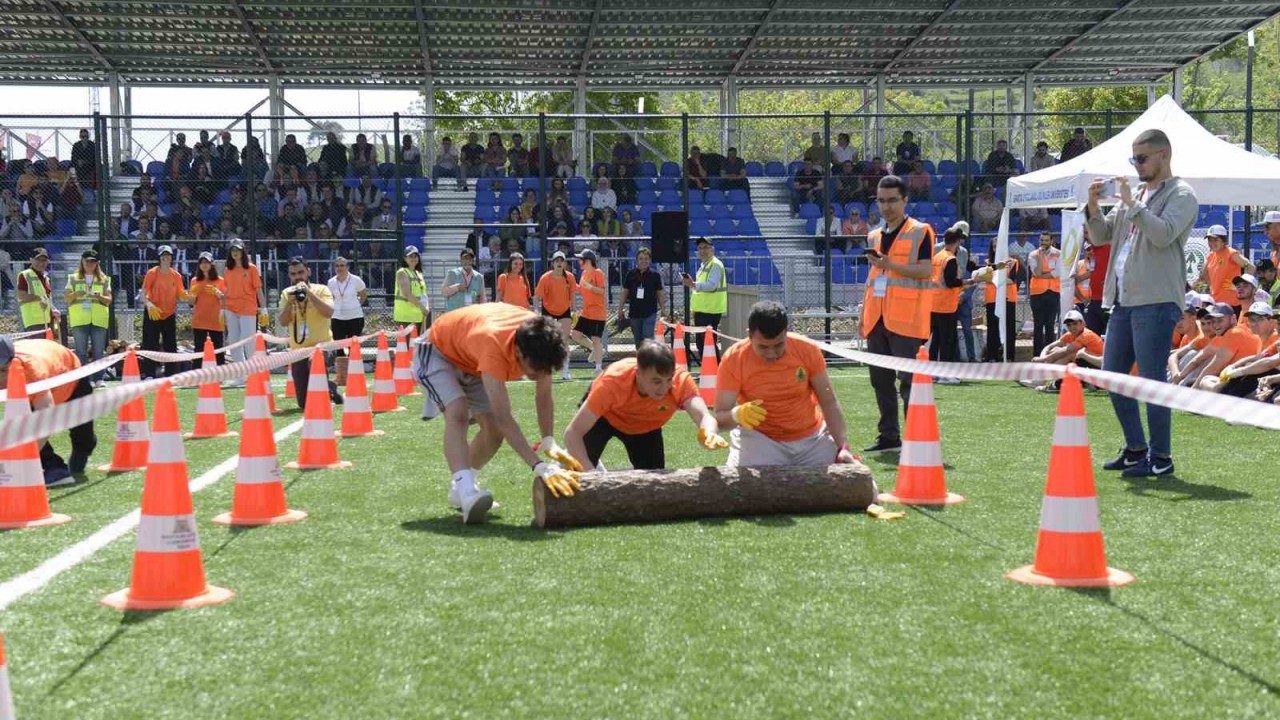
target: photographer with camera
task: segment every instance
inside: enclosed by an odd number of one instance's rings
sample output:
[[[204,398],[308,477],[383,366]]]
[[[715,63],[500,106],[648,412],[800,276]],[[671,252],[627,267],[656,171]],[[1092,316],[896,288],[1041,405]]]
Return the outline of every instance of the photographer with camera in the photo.
[[[290,258],[288,272],[292,285],[282,290],[280,299],[278,321],[288,329],[291,350],[313,347],[332,340],[331,318],[334,312],[333,297],[327,286],[310,282],[310,269],[302,257],[295,256]],[[298,406],[304,409],[308,389],[310,366],[310,356],[294,362],[290,367],[295,389]],[[328,381],[330,400],[337,405],[343,404],[343,399],[333,381]]]

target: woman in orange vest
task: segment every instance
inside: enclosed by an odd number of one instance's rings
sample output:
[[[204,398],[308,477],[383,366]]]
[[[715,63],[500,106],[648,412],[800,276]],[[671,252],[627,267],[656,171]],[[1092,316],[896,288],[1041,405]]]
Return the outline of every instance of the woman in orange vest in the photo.
[[[143,330],[142,349],[146,350],[176,353],[176,307],[179,299],[188,300],[189,296],[185,289],[183,276],[172,267],[173,251],[168,244],[159,247],[159,263],[145,274],[142,288],[146,314],[143,319]],[[143,358],[140,363],[140,370],[144,379],[155,377],[156,362]],[[169,363],[162,363],[165,376],[171,375]]]
[[[984,282],[987,335],[984,362],[999,362],[1002,357],[1009,362],[1014,361],[1016,346],[1016,337],[1017,284],[1011,280],[1017,276],[1018,261],[1012,258],[1002,263],[993,264],[989,261],[986,267],[978,270],[974,276],[975,282]],[[996,271],[1008,268],[1005,281],[1005,292],[1006,314],[1005,323],[1008,342],[1003,351],[999,330],[999,320],[996,314],[997,293],[996,280]]]
[[[1039,357],[1044,348],[1056,340],[1058,319],[1060,307],[1060,282],[1061,260],[1060,251],[1055,248],[1052,233],[1042,232],[1039,238],[1039,248],[1031,252],[1028,257],[1030,276],[1029,287],[1031,307],[1033,316],[1033,357]]]
[[[1209,228],[1206,237],[1210,250],[1200,275],[1199,282],[1209,294],[1213,296],[1215,302],[1225,303],[1235,308],[1238,317],[1241,313],[1241,304],[1234,285],[1234,278],[1247,273],[1253,273],[1255,268],[1240,252],[1229,245],[1227,231],[1222,225],[1214,225]]]
[[[1077,263],[1074,277],[1075,301],[1076,309],[1084,313],[1091,297],[1091,279],[1095,266],[1095,261],[1092,244],[1085,244],[1083,249],[1084,255]]]
[[[9,366],[15,358],[22,363],[25,379],[28,385],[64,374],[80,367],[81,363],[73,351],[57,342],[43,339],[17,340],[0,336],[0,391],[7,388]],[[71,451],[68,463],[58,455],[47,438],[40,443],[40,459],[47,488],[75,484],[73,476],[84,473],[89,458],[97,443],[93,420],[70,429]],[[91,379],[86,377],[31,395],[30,402],[33,410],[39,410],[92,394]]]

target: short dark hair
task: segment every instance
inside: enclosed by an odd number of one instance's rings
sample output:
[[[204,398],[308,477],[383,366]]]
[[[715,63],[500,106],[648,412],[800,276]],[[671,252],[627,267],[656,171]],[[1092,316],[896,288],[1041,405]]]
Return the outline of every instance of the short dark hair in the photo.
[[[908,194],[906,183],[898,175],[886,175],[878,181],[877,189],[897,189],[904,199]]]
[[[1149,129],[1139,134],[1132,143],[1134,145],[1147,145],[1161,149],[1171,149],[1171,144],[1169,138],[1164,132],[1158,129]]]
[[[645,339],[636,352],[636,360],[638,368],[655,371],[664,376],[671,376],[675,370],[674,354],[668,346],[650,339]]]
[[[306,261],[301,255],[296,255],[289,258],[289,266],[299,266],[306,267]]]
[[[769,339],[773,339],[788,329],[788,318],[784,306],[775,301],[761,301],[752,306],[748,319],[748,333],[758,333]]]
[[[452,140],[450,136],[444,136],[442,139],[442,143],[445,142],[452,142]]]
[[[568,355],[568,348],[558,321],[545,316],[535,316],[523,321],[517,328],[514,339],[517,348],[527,364],[537,371],[553,371],[562,366]]]

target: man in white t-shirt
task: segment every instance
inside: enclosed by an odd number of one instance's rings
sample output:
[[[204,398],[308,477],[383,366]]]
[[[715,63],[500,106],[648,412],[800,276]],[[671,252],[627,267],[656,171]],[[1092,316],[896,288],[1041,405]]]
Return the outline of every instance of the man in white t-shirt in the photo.
[[[331,320],[333,340],[341,340],[362,335],[365,321],[363,304],[367,299],[367,287],[360,277],[349,272],[349,262],[344,256],[339,256],[334,260],[335,276],[328,279],[327,286],[333,296],[334,311]]]

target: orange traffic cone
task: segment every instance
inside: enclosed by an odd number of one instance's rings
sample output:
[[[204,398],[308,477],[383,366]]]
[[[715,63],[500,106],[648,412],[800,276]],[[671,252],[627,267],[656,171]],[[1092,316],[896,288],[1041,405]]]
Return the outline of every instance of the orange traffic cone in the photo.
[[[673,352],[677,370],[688,370],[687,353],[685,343],[684,325],[677,323],[674,328],[673,343]]]
[[[375,413],[403,411],[407,409],[400,405],[393,378],[393,372],[390,358],[386,333],[383,331],[379,333],[374,378],[372,406],[371,410]]]
[[[654,341],[665,344],[665,337],[666,327],[664,322],[661,318],[657,318],[655,325]]]
[[[394,362],[394,383],[397,396],[406,396],[416,394],[411,369],[411,359],[405,338],[402,334],[397,341]]]
[[[123,404],[118,412],[115,444],[112,459],[109,464],[99,466],[98,470],[110,473],[126,472],[145,468],[149,444],[149,432],[144,398],[140,396]],[[139,364],[135,351],[130,348],[124,362],[121,386],[140,382]]]
[[[296,389],[290,369],[286,366],[285,370],[286,378],[286,383],[284,391],[280,397],[283,399],[292,399],[296,398]]]
[[[72,519],[67,515],[51,513],[38,446],[33,440],[0,451],[0,529],[20,529],[64,524]],[[5,405],[5,420],[26,419],[31,415],[30,401],[26,390],[25,369],[22,361],[16,358],[9,365],[7,379],[8,396]]]
[[[898,468],[897,482],[893,493],[880,493],[879,502],[928,505],[946,505],[964,502],[964,497],[947,491],[941,452],[939,427],[931,377],[927,374],[913,373],[911,392]],[[917,360],[928,360],[927,350],[921,346],[917,354]]]
[[[13,720],[15,713],[7,670],[2,632],[0,634],[0,720]]]
[[[221,392],[221,382],[204,382],[199,386],[195,424],[193,431],[182,436],[187,439],[217,438],[234,437],[238,432],[228,430],[225,408]],[[216,367],[215,354],[211,339],[207,338],[203,350],[203,358],[202,369],[210,369]]]
[[[704,337],[704,354],[700,368],[699,383],[699,393],[709,407],[714,407],[716,403],[718,363],[714,349],[715,336],[712,328],[707,328]]]
[[[351,462],[340,461],[334,430],[327,378],[322,351],[316,348],[312,356],[298,459],[285,465],[290,469],[334,469],[351,467]]]
[[[272,415],[280,414],[281,410],[277,408],[275,401],[275,397],[271,389],[271,380],[269,371],[263,371],[262,373],[266,390],[266,394],[269,411]],[[264,337],[261,333],[257,333],[255,343],[255,356],[267,356]],[[290,374],[290,382],[293,381]]]
[[[1058,408],[1034,564],[1019,568],[1006,575],[1009,579],[1030,584],[1075,587],[1100,587],[1126,585],[1135,579],[1130,573],[1107,567],[1097,501],[1081,384],[1069,366],[1060,388]]]
[[[176,399],[170,384],[164,383],[156,394],[150,444],[130,587],[104,597],[101,603],[119,610],[162,610],[199,607],[227,602],[235,595],[229,590],[207,584],[196,529],[186,461],[181,439]]]
[[[245,410],[231,513],[219,514],[212,522],[225,525],[254,526],[294,522],[306,518],[306,512],[288,509],[267,400],[270,395],[263,372],[249,376],[245,399]]]
[[[54,332],[52,328],[46,328],[45,333],[45,339],[49,341],[54,341],[55,337]]]
[[[365,374],[363,369],[362,350],[358,340],[353,337],[348,358],[347,392],[345,396],[341,429],[338,434],[342,437],[383,436],[383,431],[374,429]]]

